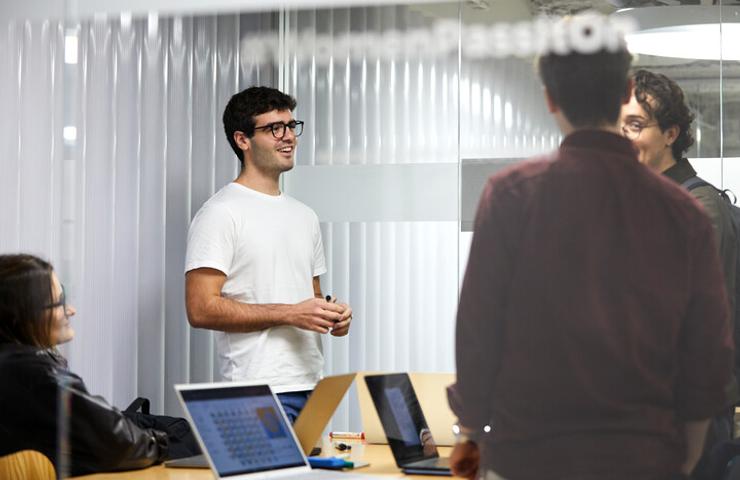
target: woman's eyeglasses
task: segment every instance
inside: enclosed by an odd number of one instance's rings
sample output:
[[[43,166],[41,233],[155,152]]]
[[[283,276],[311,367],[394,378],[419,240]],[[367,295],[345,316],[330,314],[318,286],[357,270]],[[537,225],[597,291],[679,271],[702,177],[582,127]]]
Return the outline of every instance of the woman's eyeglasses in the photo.
[[[63,309],[66,315],[66,295],[64,285],[60,285],[61,291],[61,293],[59,297],[59,300],[46,306],[45,308],[49,309],[53,309],[59,307],[63,307]]]
[[[658,123],[649,123],[643,124],[639,122],[635,121],[631,121],[622,125],[622,129],[623,135],[627,138],[631,140],[636,140],[639,138],[642,131],[647,128],[658,125]]]

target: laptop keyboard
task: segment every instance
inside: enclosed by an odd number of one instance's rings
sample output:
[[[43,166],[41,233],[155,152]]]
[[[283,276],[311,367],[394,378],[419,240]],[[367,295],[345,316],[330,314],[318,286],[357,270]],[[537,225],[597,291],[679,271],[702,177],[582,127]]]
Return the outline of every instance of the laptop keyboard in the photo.
[[[231,457],[238,460],[245,467],[277,463],[279,460],[270,445],[263,441],[254,441],[264,437],[264,431],[257,418],[250,415],[246,415],[242,412],[235,411],[226,413],[211,413],[212,420],[216,426]]]

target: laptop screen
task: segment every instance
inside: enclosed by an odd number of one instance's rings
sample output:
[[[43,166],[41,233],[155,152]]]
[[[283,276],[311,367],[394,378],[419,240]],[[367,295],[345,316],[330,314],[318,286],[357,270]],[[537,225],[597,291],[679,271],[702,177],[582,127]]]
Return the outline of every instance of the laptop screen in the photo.
[[[186,389],[180,390],[184,403],[219,476],[227,476],[266,471],[305,465],[305,460],[273,395],[266,385],[258,386],[240,386],[210,387],[202,389]]]
[[[369,375],[365,377],[369,392],[377,411],[390,446],[397,463],[404,463],[421,459],[438,457],[437,450],[410,380],[407,374],[390,374],[388,375]]]

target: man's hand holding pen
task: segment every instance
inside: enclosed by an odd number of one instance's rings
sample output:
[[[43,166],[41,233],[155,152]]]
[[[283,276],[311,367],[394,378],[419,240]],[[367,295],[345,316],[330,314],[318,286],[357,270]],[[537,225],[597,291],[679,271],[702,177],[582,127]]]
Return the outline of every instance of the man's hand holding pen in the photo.
[[[337,299],[329,295],[326,296],[326,301],[335,304],[343,309],[339,318],[330,330],[331,335],[339,337],[347,335],[349,332],[350,326],[352,319],[352,309],[348,304],[340,303],[336,303]]]
[[[287,318],[289,324],[298,328],[324,334],[331,332],[336,325],[342,321],[346,310],[340,305],[327,301],[322,298],[311,298],[289,307],[290,313]]]

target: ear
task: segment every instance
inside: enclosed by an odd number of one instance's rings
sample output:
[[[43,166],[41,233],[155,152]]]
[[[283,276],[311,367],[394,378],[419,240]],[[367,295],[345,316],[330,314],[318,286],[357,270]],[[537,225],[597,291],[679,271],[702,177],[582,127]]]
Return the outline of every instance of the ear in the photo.
[[[622,105],[630,103],[634,87],[634,81],[632,78],[628,78],[626,89],[622,98]]]
[[[238,147],[244,152],[251,150],[251,141],[243,132],[239,131],[235,131],[233,135],[234,140]]]
[[[676,140],[680,133],[680,129],[677,125],[673,125],[665,130],[663,134],[667,146],[671,146]]]
[[[543,89],[546,103],[549,113],[554,114],[559,112],[560,111],[560,107],[554,102],[549,92],[545,86]]]

